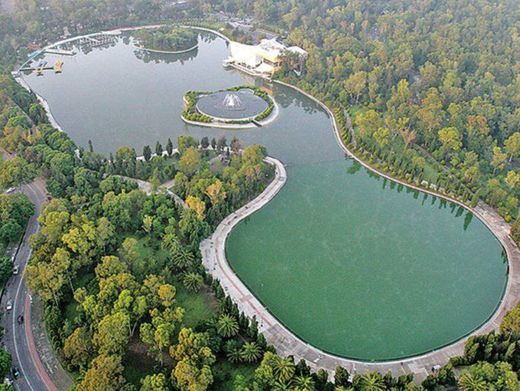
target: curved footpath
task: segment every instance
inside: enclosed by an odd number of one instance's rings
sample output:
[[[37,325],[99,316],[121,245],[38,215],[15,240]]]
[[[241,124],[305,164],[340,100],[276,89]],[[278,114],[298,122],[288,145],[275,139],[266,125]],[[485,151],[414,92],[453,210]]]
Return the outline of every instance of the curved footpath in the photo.
[[[223,220],[210,238],[203,241],[200,247],[204,265],[214,278],[219,280],[224,290],[238,306],[240,310],[250,317],[256,317],[259,322],[259,328],[269,343],[275,346],[280,355],[293,355],[296,361],[303,359],[314,369],[322,368],[332,373],[339,364],[353,373],[362,373],[373,371],[384,373],[389,371],[396,375],[413,373],[417,381],[421,381],[432,372],[434,366],[446,364],[451,357],[463,354],[465,344],[470,335],[485,334],[498,329],[504,316],[520,299],[520,251],[509,235],[510,227],[498,213],[490,207],[481,202],[476,208],[470,208],[453,198],[403,182],[378,171],[364,162],[347,149],[341,140],[335,117],[328,107],[316,98],[295,86],[279,81],[274,82],[294,89],[318,103],[328,114],[332,122],[338,144],[347,155],[368,169],[389,180],[408,187],[455,203],[470,211],[484,223],[500,242],[506,252],[509,263],[509,275],[506,289],[498,309],[488,321],[469,335],[445,347],[417,356],[394,361],[370,362],[354,360],[332,355],[312,346],[295,335],[271,314],[238,277],[227,262],[225,250],[226,239],[234,227],[241,221],[268,203],[276,195],[286,182],[287,178],[285,169],[280,161],[269,157],[265,160],[276,167],[275,178],[262,194]]]

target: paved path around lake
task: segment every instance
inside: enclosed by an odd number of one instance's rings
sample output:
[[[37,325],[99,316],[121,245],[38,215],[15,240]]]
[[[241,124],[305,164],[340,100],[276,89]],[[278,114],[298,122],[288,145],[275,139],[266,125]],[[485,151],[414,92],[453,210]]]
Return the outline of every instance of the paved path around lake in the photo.
[[[228,263],[225,252],[226,239],[234,227],[242,220],[261,208],[274,198],[287,181],[286,170],[281,162],[271,157],[265,160],[276,167],[275,178],[265,190],[256,198],[224,219],[219,225],[211,237],[203,241],[200,247],[204,266],[221,284],[225,291],[245,314],[258,320],[260,330],[265,336],[268,342],[275,346],[279,354],[284,356],[293,355],[296,361],[304,358],[313,369],[323,368],[332,373],[337,365],[345,367],[352,373],[364,373],[370,371],[377,371],[384,373],[390,371],[395,375],[413,373],[419,382],[431,373],[434,366],[446,364],[451,356],[462,355],[467,337],[440,349],[415,357],[395,361],[381,362],[366,362],[342,358],[324,352],[300,339],[281,324],[263,305],[236,275]],[[509,261],[509,279],[504,297],[498,310],[489,321],[472,334],[483,334],[498,329],[504,314],[520,300],[520,251],[509,236],[509,225],[489,206],[482,204],[471,210],[495,235],[506,251]]]

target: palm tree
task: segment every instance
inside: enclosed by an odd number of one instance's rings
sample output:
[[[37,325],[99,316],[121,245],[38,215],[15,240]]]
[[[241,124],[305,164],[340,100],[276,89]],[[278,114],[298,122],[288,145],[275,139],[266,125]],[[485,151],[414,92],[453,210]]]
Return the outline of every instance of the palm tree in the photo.
[[[187,289],[194,292],[198,292],[200,289],[202,285],[203,281],[203,277],[199,274],[198,273],[190,272],[191,273],[186,273],[183,278],[183,283]]]
[[[243,345],[243,346],[241,350],[241,358],[245,361],[249,363],[252,363],[257,361],[261,356],[261,350],[259,346],[254,342],[248,342]]]
[[[219,318],[216,325],[217,327],[217,332],[223,337],[228,338],[233,336],[237,334],[239,330],[238,322],[235,318],[226,314],[222,314]]]
[[[385,391],[386,387],[384,381],[382,377],[379,373],[375,372],[371,372],[369,373],[358,377],[357,382],[357,386],[359,386],[355,388],[361,391]]]
[[[178,268],[183,270],[187,269],[193,265],[194,258],[193,254],[189,251],[179,246],[173,251],[172,256],[172,260],[174,265]]]
[[[273,370],[275,377],[279,382],[286,383],[293,377],[295,370],[295,366],[293,362],[289,358],[285,358],[277,357]]]
[[[240,348],[238,347],[237,347],[230,349],[227,353],[227,359],[232,363],[237,363],[241,361],[242,357],[242,353]]]
[[[276,381],[273,386],[272,390],[275,391],[292,391],[293,389],[290,383],[285,383],[280,381]]]
[[[294,391],[313,391],[314,389],[314,382],[311,376],[297,376],[292,383]]]
[[[460,377],[458,382],[460,387],[465,391],[484,391],[488,390],[488,386],[483,378],[479,376],[476,376],[469,372],[464,372]]]

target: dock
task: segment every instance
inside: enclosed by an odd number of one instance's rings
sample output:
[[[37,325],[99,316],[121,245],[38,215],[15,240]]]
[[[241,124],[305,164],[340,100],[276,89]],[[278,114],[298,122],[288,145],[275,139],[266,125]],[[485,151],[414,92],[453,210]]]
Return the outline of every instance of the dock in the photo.
[[[54,66],[49,66],[45,65],[35,66],[28,66],[20,69],[19,71],[36,71],[36,72],[38,76],[42,76],[44,72],[45,71],[54,70],[55,73],[62,73],[62,69],[64,62],[60,59],[61,60],[57,60]]]
[[[76,52],[72,50],[67,50],[56,48],[49,48],[44,51],[45,53],[61,55],[70,56],[72,56],[76,54]]]

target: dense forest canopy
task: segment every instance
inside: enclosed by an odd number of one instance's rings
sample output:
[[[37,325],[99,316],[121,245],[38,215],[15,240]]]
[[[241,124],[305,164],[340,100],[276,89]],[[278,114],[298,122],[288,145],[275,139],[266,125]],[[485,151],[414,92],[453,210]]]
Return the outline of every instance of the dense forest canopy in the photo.
[[[480,196],[493,206],[508,220],[516,218],[518,212],[520,137],[520,3],[514,0],[496,1],[449,0],[381,1],[356,0],[350,1],[287,1],[266,0],[256,1],[231,0],[212,2],[214,10],[253,15],[258,24],[266,24],[285,35],[290,43],[304,47],[309,53],[304,78],[296,82],[309,91],[349,111],[354,121],[358,146],[378,160],[389,163],[390,173],[398,174],[400,170],[443,187],[465,199]],[[440,171],[436,162],[443,165]]]

